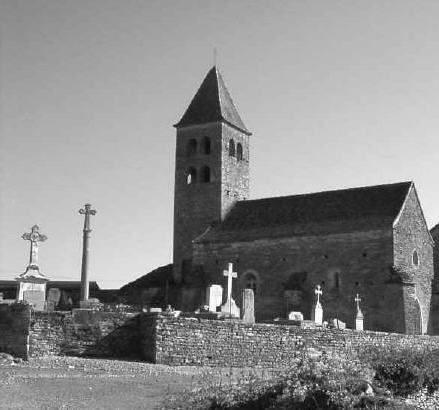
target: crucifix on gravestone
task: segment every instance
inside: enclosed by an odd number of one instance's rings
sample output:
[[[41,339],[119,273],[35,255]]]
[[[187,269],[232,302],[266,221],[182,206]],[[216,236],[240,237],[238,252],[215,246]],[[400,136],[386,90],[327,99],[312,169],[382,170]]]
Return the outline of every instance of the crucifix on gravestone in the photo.
[[[322,292],[320,284],[319,286],[318,284],[314,292],[317,296],[317,302],[315,303],[320,304],[320,300],[319,299],[323,292]]]
[[[358,293],[357,292],[355,299],[357,309],[355,322],[356,326],[356,330],[362,331],[363,329],[363,325],[364,317],[359,304],[361,301],[361,299]]]
[[[237,273],[233,271],[233,264],[229,262],[228,266],[228,270],[223,270],[223,275],[227,277],[227,299],[225,303],[221,307],[221,312],[228,315],[230,318],[235,317],[239,318],[240,314],[240,309],[237,307],[235,302],[232,297],[232,279],[237,277]]]
[[[96,210],[91,209],[91,204],[85,204],[84,208],[79,210],[79,213],[85,215],[84,221],[83,236],[83,253],[82,257],[81,280],[81,291],[80,300],[84,301],[88,300],[89,296],[88,268],[89,264],[89,241],[91,232],[90,223],[90,215],[96,215]]]
[[[28,268],[32,267],[32,269],[38,269],[38,243],[43,242],[47,240],[47,236],[39,233],[39,227],[35,224],[31,229],[31,233],[25,233],[22,235],[22,239],[30,241],[30,257],[29,261]]]
[[[323,293],[320,285],[317,285],[316,289],[314,291],[317,297],[316,306],[315,304],[313,315],[314,313],[314,320],[316,324],[322,325],[323,321],[323,311],[322,307],[320,303],[320,297]]]
[[[360,310],[360,308],[359,304],[361,301],[361,299],[358,293],[357,292],[355,299],[355,300],[357,307],[357,314]]]
[[[237,278],[237,273],[235,272],[233,272],[233,265],[234,264],[230,263],[228,265],[228,270],[224,270],[222,274],[228,278],[227,285],[227,299],[228,301],[231,300],[232,292],[232,280],[233,278]]]

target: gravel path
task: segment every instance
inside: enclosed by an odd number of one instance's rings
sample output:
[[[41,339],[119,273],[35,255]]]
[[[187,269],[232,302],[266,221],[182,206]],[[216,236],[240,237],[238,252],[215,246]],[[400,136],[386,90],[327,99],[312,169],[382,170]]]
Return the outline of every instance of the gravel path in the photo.
[[[195,387],[198,380],[206,375],[206,368],[188,367],[172,367],[139,362],[133,362],[114,360],[88,359],[69,357],[52,357],[43,359],[33,359],[29,361],[16,364],[4,364],[0,366],[0,409],[141,409],[154,409],[169,394],[174,394],[186,388]],[[211,373],[219,374],[217,369]]]

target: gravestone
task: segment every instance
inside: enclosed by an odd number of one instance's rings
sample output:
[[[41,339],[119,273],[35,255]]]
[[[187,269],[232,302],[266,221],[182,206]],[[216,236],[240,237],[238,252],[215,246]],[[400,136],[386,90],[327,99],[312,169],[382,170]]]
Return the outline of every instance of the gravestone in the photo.
[[[304,319],[303,314],[301,312],[293,311],[288,314],[288,320],[297,321],[303,321]]]
[[[323,310],[319,299],[323,292],[322,291],[320,285],[317,285],[315,292],[317,299],[313,312],[313,318],[316,324],[321,325],[322,325],[323,321]]]
[[[40,272],[38,263],[39,243],[47,240],[47,236],[40,233],[38,225],[34,225],[31,229],[31,232],[22,234],[22,238],[30,242],[30,256],[28,265],[24,273],[23,273],[16,279],[18,283],[17,301],[24,300],[28,302],[38,310],[44,310],[46,291],[46,286],[48,279]]]
[[[29,303],[36,310],[44,310],[45,308],[45,293],[44,293],[39,290],[24,290],[23,293],[23,299]]]
[[[221,312],[224,316],[234,318],[240,318],[240,310],[237,306],[234,300],[232,298],[228,300],[222,305],[221,306]]]
[[[50,288],[48,291],[47,301],[50,302],[51,302],[56,306],[58,305],[61,298],[61,290],[58,288]]]
[[[227,277],[227,284],[228,282],[227,291],[227,299],[225,303],[221,306],[220,310],[224,316],[235,318],[240,318],[240,309],[237,307],[235,302],[232,297],[232,279],[237,277],[237,273],[233,271],[233,264],[229,262],[228,266],[228,270],[224,270],[223,275]]]
[[[254,300],[254,293],[252,289],[244,289],[242,293],[242,318],[244,322],[251,323],[255,323]]]
[[[214,285],[209,286],[206,291],[206,305],[208,306],[208,310],[212,312],[216,312],[218,306],[220,306],[222,302],[223,293],[223,289],[222,286],[214,284]]]
[[[341,330],[345,330],[346,328],[346,323],[338,319],[332,319],[331,324],[333,327]]]
[[[364,317],[359,305],[359,304],[361,301],[359,294],[357,294],[355,300],[355,301],[357,305],[357,310],[355,322],[355,329],[358,331],[363,331],[363,327]]]

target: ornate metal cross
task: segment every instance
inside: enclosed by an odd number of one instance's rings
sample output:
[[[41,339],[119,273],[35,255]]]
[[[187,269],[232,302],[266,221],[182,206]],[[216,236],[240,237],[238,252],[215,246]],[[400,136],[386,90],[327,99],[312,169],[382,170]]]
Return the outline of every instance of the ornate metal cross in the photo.
[[[228,301],[231,300],[232,290],[232,280],[233,278],[237,278],[237,272],[233,272],[233,265],[232,263],[228,263],[228,270],[224,270],[222,274],[228,278],[227,295],[227,299]]]
[[[357,292],[355,299],[355,301],[357,305],[357,311],[361,310],[360,309],[359,304],[361,301],[361,299],[358,293]]]
[[[22,235],[22,239],[30,241],[31,245],[30,246],[30,255],[29,266],[33,266],[38,267],[38,243],[47,240],[47,236],[39,233],[39,227],[35,224],[31,229],[31,233],[25,233]]]
[[[321,286],[319,285],[318,284],[315,290],[315,294],[317,295],[317,304],[319,304],[320,303],[319,298],[322,294],[323,293],[321,289]]]

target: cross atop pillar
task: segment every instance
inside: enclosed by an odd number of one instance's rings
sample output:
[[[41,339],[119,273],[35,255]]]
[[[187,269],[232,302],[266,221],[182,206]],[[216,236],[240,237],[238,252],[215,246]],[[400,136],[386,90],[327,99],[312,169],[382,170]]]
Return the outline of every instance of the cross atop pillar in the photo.
[[[232,280],[233,278],[237,278],[237,272],[233,272],[233,265],[232,263],[228,263],[228,270],[224,270],[222,274],[228,278],[227,289],[227,301],[231,300],[232,290]]]
[[[319,299],[323,292],[322,292],[320,284],[319,286],[318,284],[314,292],[316,294],[317,298],[317,304],[320,304],[320,300]]]
[[[25,233],[22,235],[22,239],[30,241],[30,255],[29,262],[28,266],[38,268],[38,243],[43,242],[47,240],[47,235],[40,234],[38,225],[34,225],[29,233]]]
[[[85,207],[79,210],[79,214],[81,214],[85,215],[84,222],[84,226],[83,230],[86,231],[91,231],[90,224],[90,215],[95,215],[97,211],[92,209],[91,208],[91,204],[88,203],[83,206]]]

